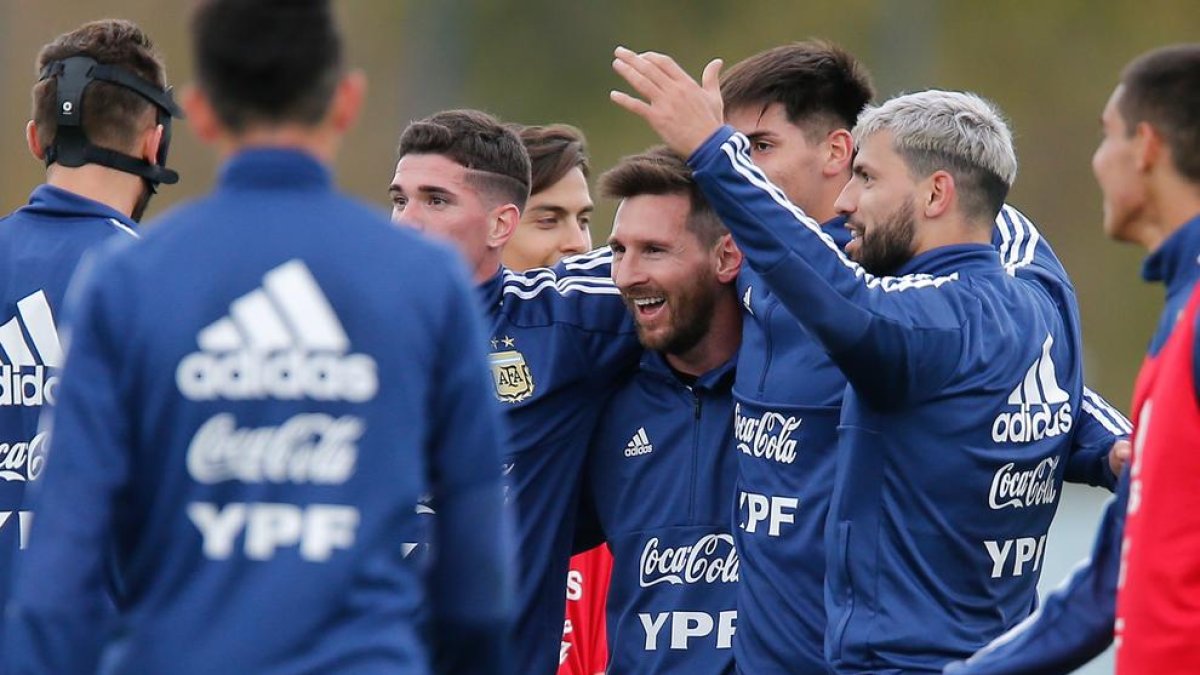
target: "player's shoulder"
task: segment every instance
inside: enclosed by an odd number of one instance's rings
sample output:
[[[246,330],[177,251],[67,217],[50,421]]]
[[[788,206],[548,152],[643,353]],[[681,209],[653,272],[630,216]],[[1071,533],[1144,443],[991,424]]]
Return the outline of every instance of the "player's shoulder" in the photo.
[[[597,312],[624,311],[619,292],[611,277],[612,251],[606,247],[591,252],[562,259],[552,267],[536,268],[521,272],[505,269],[501,272],[500,300],[510,313],[526,316],[543,316],[547,321],[581,319]]]

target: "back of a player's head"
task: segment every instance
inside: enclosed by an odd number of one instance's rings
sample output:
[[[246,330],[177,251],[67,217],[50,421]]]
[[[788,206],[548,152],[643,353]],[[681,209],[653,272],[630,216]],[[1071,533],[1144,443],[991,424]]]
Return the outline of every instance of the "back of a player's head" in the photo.
[[[1190,43],[1161,48],[1142,55],[1127,66],[1121,78],[1123,88],[1118,105],[1129,134],[1133,135],[1139,122],[1147,122],[1161,135],[1169,148],[1175,169],[1190,182],[1200,183],[1200,43]]]
[[[343,72],[343,48],[330,0],[201,0],[192,16],[191,29],[194,63],[198,85],[205,94],[221,124],[235,134],[250,127],[289,124],[315,126],[325,117]]]
[[[589,176],[590,170],[584,135],[578,128],[564,124],[553,124],[542,126],[531,126],[509,125],[518,134],[528,153],[531,164],[531,195],[536,194],[554,185],[575,168],[580,169],[585,178]]]
[[[692,170],[683,159],[665,146],[659,144],[641,153],[622,158],[619,163],[600,177],[600,190],[602,195],[611,199],[627,199],[645,195],[679,195],[688,198],[690,206],[687,228],[706,246],[713,246],[728,231],[704,196],[693,178]]]
[[[480,195],[490,200],[493,206],[510,203],[523,210],[530,193],[531,171],[529,154],[515,132],[490,115],[481,111],[464,109],[444,111],[410,124],[401,135],[397,158],[412,154],[440,155],[468,169],[467,179]]]
[[[166,86],[165,66],[148,36],[134,23],[122,20],[103,20],[88,23],[72,31],[59,36],[41,48],[36,60],[36,72],[40,73],[46,64],[77,56],[87,56],[102,64],[118,66],[162,88]],[[119,151],[129,151],[136,145],[139,135],[156,124],[153,104],[132,90],[105,81],[93,81],[86,89],[81,101],[83,130],[91,144]],[[57,78],[51,77],[38,82],[32,90],[33,120],[37,128],[38,142],[44,147],[52,147],[57,131]]]
[[[999,211],[1016,176],[1017,166],[1011,133],[1003,117],[993,104],[972,93],[930,90],[897,97],[863,113],[853,132],[857,145],[878,132],[892,132],[892,148],[903,158],[914,177],[924,178],[941,169],[953,176],[963,215],[990,224]]]
[[[738,63],[724,74],[720,86],[726,110],[750,107],[762,109],[777,103],[782,105],[790,122],[813,134],[823,135],[836,128],[852,129],[862,111],[875,95],[869,74],[853,55],[833,43],[821,40],[810,40],[780,46],[764,51]]]

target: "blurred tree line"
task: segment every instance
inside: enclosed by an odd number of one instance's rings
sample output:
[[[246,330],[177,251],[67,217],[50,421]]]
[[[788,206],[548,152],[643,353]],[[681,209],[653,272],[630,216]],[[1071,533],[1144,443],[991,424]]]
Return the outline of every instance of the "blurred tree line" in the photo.
[[[1200,8],[1194,0],[1078,0],[971,2],[944,0],[865,0],[766,2],[702,0],[683,1],[442,0],[338,0],[351,63],[367,71],[371,87],[365,117],[347,141],[338,165],[341,186],[384,208],[398,134],[408,121],[447,107],[478,107],[523,123],[570,122],[589,136],[595,173],[655,141],[643,125],[608,102],[607,92],[619,84],[609,67],[612,48],[617,44],[672,53],[694,74],[715,55],[731,63],[767,47],[806,37],[827,37],[849,48],[870,67],[881,96],[931,87],[974,90],[997,102],[1012,120],[1022,168],[1011,200],[1041,225],[1075,279],[1085,323],[1089,382],[1123,407],[1161,301],[1158,291],[1139,282],[1140,251],[1106,241],[1100,231],[1100,198],[1088,165],[1099,134],[1098,115],[1125,62],[1148,48],[1200,37]],[[26,153],[23,138],[35,55],[40,45],[88,20],[112,16],[133,19],[148,31],[166,57],[171,81],[178,85],[190,81],[185,0],[0,0],[0,91],[7,93],[0,108],[0,207],[6,212],[20,205],[42,177],[42,167]],[[171,163],[183,176],[181,184],[163,189],[150,215],[211,187],[216,161],[183,129],[173,142]],[[602,202],[593,230],[598,242],[607,235],[613,208]]]

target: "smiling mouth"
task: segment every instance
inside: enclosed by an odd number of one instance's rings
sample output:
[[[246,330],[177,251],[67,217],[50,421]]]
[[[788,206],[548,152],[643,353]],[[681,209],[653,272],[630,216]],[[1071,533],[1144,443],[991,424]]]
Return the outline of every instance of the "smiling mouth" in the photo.
[[[665,297],[661,296],[650,296],[646,297],[633,298],[631,302],[635,309],[637,316],[648,318],[658,313],[665,304]]]

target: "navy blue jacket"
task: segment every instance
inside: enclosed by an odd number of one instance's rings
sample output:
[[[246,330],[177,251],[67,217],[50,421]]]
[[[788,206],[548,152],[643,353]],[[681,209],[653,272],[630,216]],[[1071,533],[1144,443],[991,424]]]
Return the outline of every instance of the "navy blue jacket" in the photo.
[[[57,322],[70,277],[88,252],[111,238],[136,238],[135,225],[128,217],[105,205],[56,187],[44,184],[33,191],[28,204],[0,220],[0,607],[7,601],[18,550],[24,548],[33,514],[23,503],[26,485],[40,477],[45,462],[45,433],[38,433],[38,418],[43,406],[56,401],[62,360],[62,349]]]
[[[1027,673],[1068,673],[1106,650],[1113,640],[1116,598],[1123,530],[1128,498],[1128,480],[1126,474],[1116,496],[1106,507],[1091,553],[1045,602],[1038,611],[1008,633],[998,638],[966,662],[948,668],[947,672],[992,675]],[[1170,334],[1195,285],[1200,279],[1200,215],[1171,235],[1144,263],[1142,274],[1147,281],[1164,283],[1166,292],[1165,306],[1148,349],[1148,355],[1157,354]]]
[[[617,381],[634,368],[641,353],[635,327],[610,276],[612,253],[607,248],[563,259],[555,267],[518,273],[504,268],[478,288],[490,325],[490,364],[496,395],[506,412],[512,450],[505,461],[509,482],[509,501],[516,507],[518,578],[518,611],[512,642],[519,674],[550,675],[557,671],[563,623],[567,575],[587,443],[604,401]]]
[[[1033,608],[1038,571],[1082,400],[1082,358],[1074,293],[1061,268],[1033,266],[1020,277],[1008,274],[995,248],[984,244],[951,245],[916,256],[897,277],[874,277],[846,258],[819,226],[787,201],[748,159],[746,138],[725,127],[689,158],[697,181],[756,270],[795,317],[821,343],[851,384],[844,396],[834,487],[826,529],[826,658],[837,672],[938,670],[958,654],[968,654],[1027,615]],[[786,504],[775,503],[756,519],[756,527],[777,528],[787,524]]]
[[[822,347],[780,303],[779,298],[753,269],[745,268],[739,278],[745,321],[735,389],[739,484],[738,528],[734,531],[743,569],[739,586],[739,629],[733,646],[739,669],[748,673],[822,672],[826,666],[823,647],[826,622],[823,589],[825,573],[824,530],[832,488],[840,407],[847,380]],[[1106,456],[1116,438],[1129,434],[1128,421],[1105,401],[1085,388],[1083,411],[1065,471],[1065,480],[1112,488],[1115,480]],[[992,242],[1009,272],[1017,276],[1034,263],[1059,268],[1061,264],[1037,229],[1017,210],[1006,206],[997,218]],[[765,502],[778,508],[777,528],[759,526],[760,518],[750,516],[751,505]],[[841,216],[823,224],[821,229],[841,249],[850,238]]]
[[[659,352],[647,352],[637,373],[623,384],[607,405],[589,450],[586,493],[594,511],[614,558],[607,604],[607,637],[610,654],[609,674],[656,673],[720,674],[733,672],[732,640],[736,629],[736,587],[739,569],[729,520],[729,505],[734,496],[735,460],[731,446],[733,359],[699,377],[690,387],[678,378]]]
[[[482,331],[463,267],[454,254],[334,191],[327,169],[300,152],[264,149],[241,152],[224,165],[214,194],[168,213],[144,240],[105,251],[71,293],[65,319],[72,333],[52,428],[51,457],[34,502],[39,514],[8,612],[6,656],[14,672],[138,673],[287,672],[428,673],[431,658],[423,631],[429,629],[439,658],[486,654],[469,672],[501,672],[506,663],[493,650],[511,612],[500,467],[504,434],[485,370]],[[417,540],[417,496],[429,493],[442,505],[435,527],[440,556],[430,571],[405,558],[402,542]],[[104,569],[111,560],[122,587],[116,623],[102,623]]]

